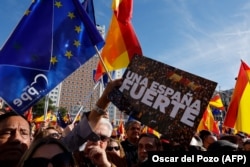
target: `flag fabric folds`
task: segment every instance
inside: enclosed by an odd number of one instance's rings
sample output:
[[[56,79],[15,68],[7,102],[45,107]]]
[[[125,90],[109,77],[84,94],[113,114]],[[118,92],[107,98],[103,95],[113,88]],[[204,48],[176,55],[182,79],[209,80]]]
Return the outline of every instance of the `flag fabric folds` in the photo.
[[[50,64],[52,44],[52,40],[48,41],[47,39],[52,39],[53,33],[51,30],[53,27],[52,15],[53,11],[53,0],[51,0],[41,5],[38,3],[33,3],[29,9],[25,13],[23,17],[1,50],[0,55],[0,65],[11,66],[16,66],[25,68],[29,68],[41,70],[49,70]],[[45,17],[47,19],[41,19]],[[46,9],[46,12],[43,10]]]
[[[210,100],[209,105],[221,110],[225,110],[222,100],[219,94],[217,94]]]
[[[84,8],[87,13],[92,21],[93,21],[93,24],[96,25],[96,21],[95,16],[94,7],[93,0],[84,0],[83,5]]]
[[[133,0],[113,0],[112,8],[113,10],[113,14],[110,25],[105,42],[106,42],[104,48],[102,49],[101,56],[106,67],[107,67],[107,72],[104,68],[101,61],[98,62],[95,78],[96,81],[98,81],[104,73],[119,69],[126,68],[132,58],[135,54],[142,55],[141,47],[137,38],[133,27],[131,22],[132,14]]]
[[[63,128],[66,128],[67,124],[66,122],[65,124],[65,122],[62,115],[60,111],[58,109],[57,114],[57,125],[58,125]]]
[[[34,119],[33,122],[35,123],[50,122],[57,122],[57,118],[53,113],[49,112],[45,115],[47,116],[43,115]]]
[[[224,124],[223,124],[225,127],[234,128],[238,131],[244,132],[250,134],[250,106],[249,102],[250,96],[250,82],[249,78],[250,70],[249,66],[243,61],[241,61],[241,65],[239,71],[236,83],[231,99],[227,112],[226,116],[224,120]]]
[[[6,102],[10,106],[18,113],[23,114],[24,112],[48,93],[61,82],[87,61],[96,54],[96,47],[99,51],[103,47],[104,41],[102,37],[84,9],[81,3],[77,0],[38,0],[33,2],[24,17],[27,17],[26,21],[20,22],[16,29],[21,32],[26,31],[25,26],[21,26],[20,24],[33,25],[39,24],[39,30],[34,29],[28,29],[31,35],[26,36],[27,33],[17,35],[14,33],[9,39],[15,42],[19,42],[19,36],[23,34],[22,38],[32,38],[33,42],[22,43],[21,47],[24,48],[31,47],[34,52],[40,52],[40,50],[49,50],[50,52],[45,54],[50,58],[50,67],[48,71],[31,68],[27,65],[26,67],[16,66],[8,66],[0,64],[0,95]],[[41,24],[48,20],[52,26],[47,34],[53,34],[44,36],[44,38],[38,38],[42,32],[38,31],[49,26],[46,24]],[[11,52],[5,52],[0,54],[4,59],[13,55]],[[7,42],[4,47],[13,47],[11,42]],[[37,15],[36,19],[29,19],[29,16]],[[28,59],[29,53],[27,52],[25,59]],[[16,61],[16,59],[11,57],[12,61]],[[47,48],[48,42],[51,48]],[[42,59],[46,60],[43,56]],[[47,13],[46,15],[41,13]],[[34,63],[33,59],[31,62]]]
[[[121,119],[120,122],[117,128],[118,135],[119,134],[124,136],[125,134],[125,130],[124,123]]]
[[[159,138],[160,138],[161,134],[155,130],[147,126],[144,126],[141,131],[143,132],[141,133],[146,133],[153,134]]]
[[[33,120],[33,110],[32,112],[33,107],[30,107],[24,114],[24,115],[27,120],[27,121],[32,122]]]
[[[214,117],[211,110],[210,106],[208,105],[206,110],[203,114],[203,116],[198,126],[197,131],[198,132],[202,130],[208,130],[214,133],[214,134],[218,134],[216,135],[220,134],[219,125],[218,127],[218,122],[214,120]]]

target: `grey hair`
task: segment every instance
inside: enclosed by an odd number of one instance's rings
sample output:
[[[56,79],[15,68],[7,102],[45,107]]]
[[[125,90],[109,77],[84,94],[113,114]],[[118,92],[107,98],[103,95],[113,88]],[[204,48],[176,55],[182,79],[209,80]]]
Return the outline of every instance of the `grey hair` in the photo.
[[[103,117],[99,119],[101,120],[98,121],[98,125],[102,126],[106,126],[108,128],[109,132],[108,133],[108,137],[110,137],[112,133],[113,129],[113,127],[110,121],[109,120],[109,119]]]

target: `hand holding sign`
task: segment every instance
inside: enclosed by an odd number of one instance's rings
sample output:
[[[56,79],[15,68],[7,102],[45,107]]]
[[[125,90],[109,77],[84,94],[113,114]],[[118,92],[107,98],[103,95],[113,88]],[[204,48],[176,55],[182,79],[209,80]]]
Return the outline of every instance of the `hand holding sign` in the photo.
[[[109,94],[109,98],[120,110],[125,112],[138,120],[161,133],[166,135],[171,140],[179,143],[188,144],[196,131],[197,127],[217,84],[217,83],[189,73],[176,68],[156,61],[148,58],[147,57],[135,56],[124,73],[122,85]]]

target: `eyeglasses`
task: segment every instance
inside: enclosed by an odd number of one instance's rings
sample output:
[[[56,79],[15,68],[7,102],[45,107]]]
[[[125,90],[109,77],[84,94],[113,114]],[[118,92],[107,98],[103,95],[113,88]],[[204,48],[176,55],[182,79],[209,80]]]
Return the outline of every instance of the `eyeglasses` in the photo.
[[[24,163],[24,167],[35,167],[33,166],[40,167],[47,167],[50,162],[54,167],[73,167],[74,165],[74,161],[71,153],[67,152],[64,153],[61,153],[56,155],[50,159],[44,158],[31,158],[27,159]]]
[[[113,147],[109,146],[105,149],[108,151],[113,151],[114,148],[116,151],[120,150],[120,147],[119,146],[115,146]]]

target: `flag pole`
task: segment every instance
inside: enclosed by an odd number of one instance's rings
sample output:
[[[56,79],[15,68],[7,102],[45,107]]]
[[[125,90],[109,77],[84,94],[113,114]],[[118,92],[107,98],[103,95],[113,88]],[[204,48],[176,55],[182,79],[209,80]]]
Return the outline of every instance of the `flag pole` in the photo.
[[[74,124],[76,121],[82,110],[85,108],[83,104],[78,111],[78,112],[75,117],[71,124]],[[93,89],[87,97],[86,99],[89,99],[92,95],[94,90],[96,89],[100,82],[97,82]],[[85,104],[87,101],[84,102],[84,103]]]
[[[44,121],[46,121],[47,113],[49,102],[49,96],[48,93],[45,97],[45,102],[44,106],[45,104],[44,109]]]
[[[107,73],[107,74],[111,82],[112,80],[112,78],[109,72],[108,71],[107,67],[104,62],[103,58],[102,58],[98,49],[96,46],[96,44],[94,47],[101,62],[104,68]]]

